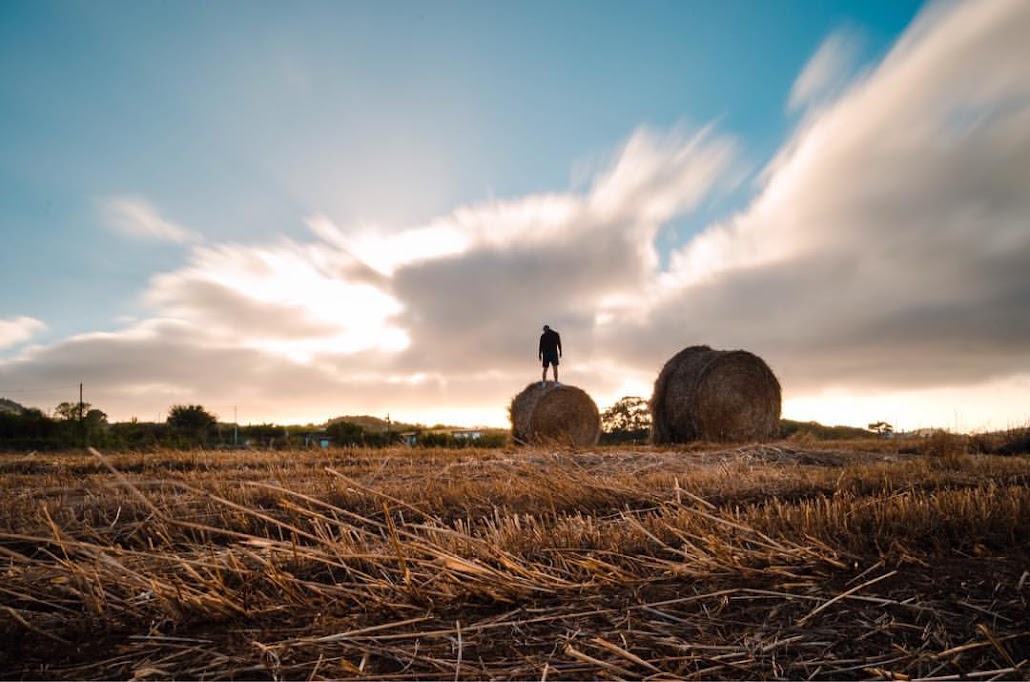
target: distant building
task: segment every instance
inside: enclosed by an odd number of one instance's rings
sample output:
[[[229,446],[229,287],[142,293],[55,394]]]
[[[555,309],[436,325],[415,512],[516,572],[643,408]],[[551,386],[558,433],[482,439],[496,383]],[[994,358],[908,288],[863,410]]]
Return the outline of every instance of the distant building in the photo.
[[[309,432],[304,434],[304,439],[305,447],[310,447],[317,446],[323,449],[328,449],[331,444],[331,439],[327,433],[323,431],[318,431],[316,432]]]

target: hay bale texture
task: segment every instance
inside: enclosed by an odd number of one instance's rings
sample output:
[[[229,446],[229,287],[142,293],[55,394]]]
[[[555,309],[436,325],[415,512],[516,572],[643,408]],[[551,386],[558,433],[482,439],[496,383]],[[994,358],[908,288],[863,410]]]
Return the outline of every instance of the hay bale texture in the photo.
[[[741,350],[714,350],[704,345],[687,347],[669,360],[662,369],[655,384],[651,402],[652,416],[652,442],[657,444],[699,441],[758,441],[772,438],[778,433],[781,405],[781,390],[778,380],[764,361],[754,354]]]
[[[533,382],[513,399],[509,409],[513,436],[516,442],[522,444],[541,444],[552,443],[579,446],[587,446],[597,444],[600,433],[600,420],[597,406],[587,393],[577,387],[561,384],[548,383],[545,388],[540,382]]]

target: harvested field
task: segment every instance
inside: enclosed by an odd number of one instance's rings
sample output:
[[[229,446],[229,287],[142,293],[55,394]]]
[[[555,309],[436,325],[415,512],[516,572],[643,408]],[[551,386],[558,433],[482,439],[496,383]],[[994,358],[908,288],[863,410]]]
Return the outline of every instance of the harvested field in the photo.
[[[0,455],[0,571],[0,670],[6,679],[143,679],[543,679],[1026,679],[1030,671],[1030,456],[902,455],[880,442],[809,449],[786,444],[721,449],[701,444],[679,449],[355,450],[322,452]]]

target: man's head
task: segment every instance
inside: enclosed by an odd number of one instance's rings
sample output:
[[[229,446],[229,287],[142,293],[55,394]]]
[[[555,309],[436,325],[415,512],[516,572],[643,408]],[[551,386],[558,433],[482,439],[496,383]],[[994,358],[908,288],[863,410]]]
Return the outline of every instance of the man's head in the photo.
[[[547,324],[543,325],[543,331],[546,332],[550,330],[550,328]]]

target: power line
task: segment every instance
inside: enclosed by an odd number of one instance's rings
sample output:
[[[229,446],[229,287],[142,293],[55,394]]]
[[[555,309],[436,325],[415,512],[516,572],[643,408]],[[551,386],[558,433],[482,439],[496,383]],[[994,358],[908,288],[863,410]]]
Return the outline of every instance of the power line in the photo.
[[[29,388],[22,388],[12,389],[0,388],[0,394],[25,393],[58,391],[65,390],[77,389],[79,385],[75,384],[76,385],[57,386],[44,388],[43,387]]]

